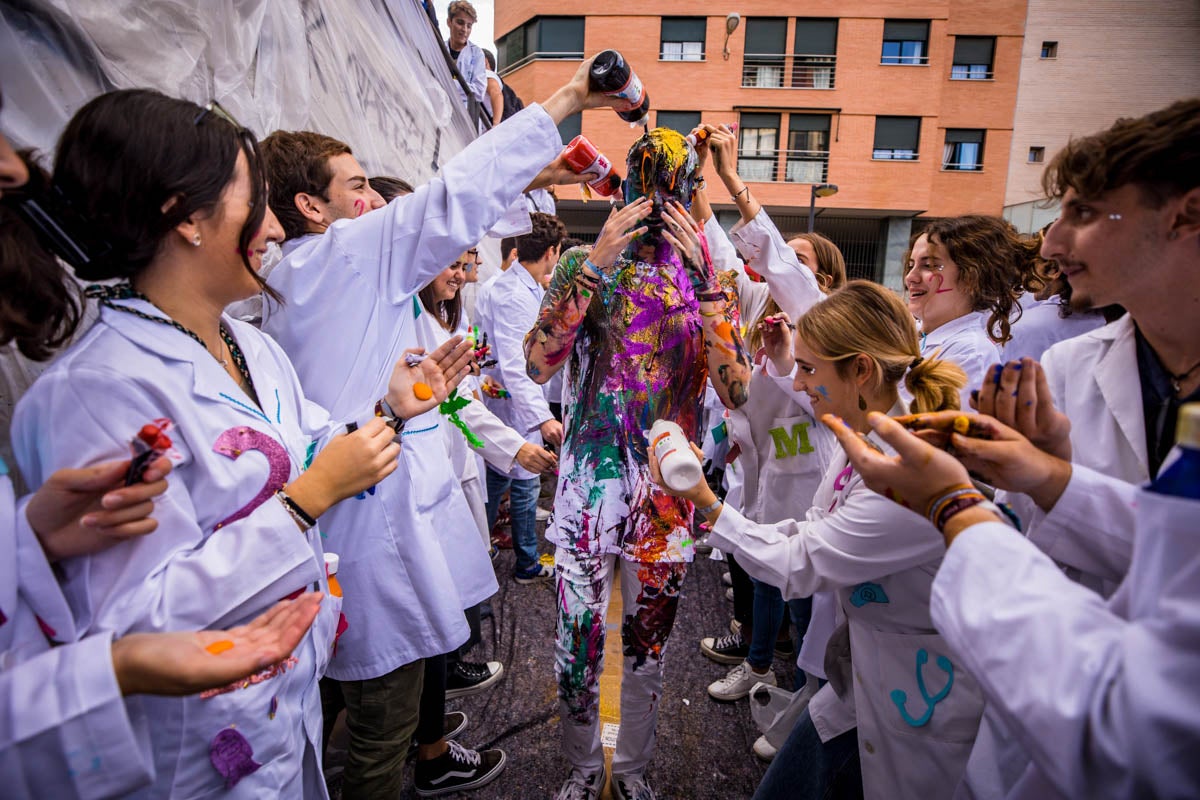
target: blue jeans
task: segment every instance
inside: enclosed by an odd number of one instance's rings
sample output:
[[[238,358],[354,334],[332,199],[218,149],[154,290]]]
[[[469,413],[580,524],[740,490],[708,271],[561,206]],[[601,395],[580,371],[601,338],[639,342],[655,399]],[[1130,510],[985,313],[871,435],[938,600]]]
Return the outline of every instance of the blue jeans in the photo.
[[[776,755],[753,796],[753,800],[814,800],[862,798],[863,794],[856,728],[823,743],[806,709],[787,739]]]
[[[506,490],[510,492],[510,509],[513,546],[516,557],[515,574],[530,574],[538,565],[536,522],[537,501],[540,490],[540,479],[536,477],[528,479],[512,479],[494,471],[489,467],[486,471],[486,482],[488,498],[486,507],[489,530],[495,525],[501,498]]]
[[[752,578],[754,589],[753,622],[749,651],[747,659],[751,665],[760,671],[770,667],[774,658],[774,648],[784,613],[784,602],[780,589]],[[811,616],[811,598],[800,598],[787,601],[787,606],[797,631],[794,652],[798,654]],[[796,674],[797,689],[805,684],[801,674]]]

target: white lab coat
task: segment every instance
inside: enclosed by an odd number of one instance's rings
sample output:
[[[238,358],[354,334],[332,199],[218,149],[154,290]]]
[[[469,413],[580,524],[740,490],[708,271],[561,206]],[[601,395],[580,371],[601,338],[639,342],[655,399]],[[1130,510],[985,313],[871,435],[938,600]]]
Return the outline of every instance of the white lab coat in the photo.
[[[1040,361],[1044,352],[1058,342],[1084,334],[1103,326],[1105,322],[1103,315],[1094,311],[1075,311],[1065,318],[1059,314],[1063,304],[1061,296],[1055,295],[1041,302],[1027,293],[1020,298],[1021,315],[1011,325],[1011,339],[1000,348],[1004,361],[1015,361],[1027,357]]]
[[[136,702],[127,713],[112,665],[110,633],[99,633],[74,643],[74,623],[50,567],[24,515],[25,501],[15,504],[6,464],[0,459],[0,552],[6,556],[0,564],[0,708],[0,778],[4,797],[18,800],[44,798],[102,798],[130,792],[153,780],[148,731]],[[38,620],[55,633],[58,646],[51,648]]]
[[[477,453],[501,471],[510,469],[525,439],[503,423],[478,399],[471,395],[472,381],[464,380],[458,389],[458,395],[471,398],[470,403],[458,412],[460,418],[485,444],[481,450],[472,449],[462,431],[447,420],[443,420],[441,425],[454,474],[459,477],[465,499],[482,538],[487,535],[486,514],[486,495],[478,466]],[[421,305],[414,304],[418,345],[430,352],[452,336],[438,321],[435,316]],[[447,557],[452,561],[455,555],[448,552]],[[458,510],[448,508],[447,512]]]
[[[1053,346],[1044,354],[1042,364],[1055,406],[1071,420],[1072,463],[1130,483],[1142,483],[1150,478],[1140,384],[1138,373],[1134,325],[1128,314],[1109,325]],[[1014,507],[1030,540],[1056,561],[1078,572],[1073,576],[1103,595],[1110,595],[1127,571],[1132,552],[1128,539],[1090,540],[1092,529],[1062,525],[1058,506],[1047,516],[1025,495],[1007,495],[1003,497]]]
[[[786,598],[809,596],[818,591],[836,590],[844,617],[848,621],[853,679],[846,692],[855,706],[864,791],[867,798],[903,797],[947,798],[961,777],[983,711],[983,700],[974,679],[953,656],[929,618],[929,589],[945,549],[940,535],[922,517],[869,490],[843,454],[834,457],[804,521],[788,520],[769,525],[752,523],[732,508],[724,508],[708,538],[711,544],[733,554],[752,576],[779,587]],[[887,452],[894,453],[874,433],[870,437]],[[905,693],[903,703],[895,699],[897,691]]]
[[[1056,798],[1194,798],[1200,795],[1200,717],[1200,551],[1196,546],[1196,522],[1200,517],[1200,502],[1160,496],[1080,467],[1071,478],[1077,494],[1096,502],[1081,505],[1069,523],[1097,540],[1132,537],[1135,547],[1127,577],[1110,601],[1068,580],[1048,557],[999,523],[980,523],[962,532],[949,549],[934,584],[931,602],[934,621],[960,659],[977,675],[988,700],[988,716],[1015,733],[1016,763],[998,765],[981,736],[959,795],[963,797]]]
[[[967,376],[967,382],[960,391],[960,408],[967,410],[971,408],[969,401],[971,391],[980,388],[989,366],[1001,362],[1000,350],[985,332],[987,312],[972,312],[944,324],[928,334],[922,333],[919,339],[922,358],[935,358],[953,363],[963,369]],[[900,396],[907,410],[913,399],[902,380],[899,387]]]
[[[482,50],[478,45],[468,41],[463,49],[456,58],[456,67],[473,94],[490,115],[490,102],[487,96],[486,86],[487,78],[487,68],[486,59]],[[461,86],[455,80],[455,86],[462,102],[466,105],[466,96]]]
[[[153,535],[125,541],[97,554],[63,562],[64,591],[80,634],[224,628],[248,622],[280,599],[296,591],[326,587],[320,531],[301,532],[272,492],[301,473],[309,446],[335,433],[324,410],[305,399],[288,359],[274,342],[246,323],[223,319],[245,355],[262,407],[257,409],[222,367],[191,338],[164,325],[104,307],[96,325],[45,372],[19,403],[13,426],[14,450],[30,486],[40,486],[54,470],[128,456],[128,441],[144,424],[165,416],[176,424],[170,436],[180,458],[164,495],[154,503],[158,528]],[[322,718],[317,682],[329,659],[339,608],[331,597],[294,653],[296,664],[280,675],[209,699],[149,697],[139,699],[150,721],[156,781],[138,797],[225,795],[236,797],[326,795],[320,765]],[[232,725],[245,737],[262,767],[225,792],[223,779],[209,760],[209,745],[218,732]],[[161,314],[145,300],[120,301],[151,315]],[[276,719],[268,718],[273,698],[277,700]]]
[[[262,325],[290,355],[310,397],[326,406],[337,420],[368,419],[404,349],[417,346],[413,309],[416,293],[490,230],[512,236],[530,228],[519,193],[562,148],[556,125],[536,103],[480,137],[443,166],[439,177],[363,217],[337,221],[324,233],[284,243],[285,258],[272,272],[268,282],[286,297],[286,306],[267,308]],[[339,575],[348,625],[327,673],[336,680],[363,680],[381,676],[417,659],[446,653],[464,643],[470,633],[462,610],[485,600],[497,590],[495,575],[447,453],[440,414],[435,409],[407,422],[398,470],[375,487],[376,493],[344,502],[326,515],[327,544],[341,556]],[[493,228],[508,210],[514,227],[502,230]]]
[[[509,390],[510,398],[484,398],[484,404],[498,419],[524,437],[526,441],[542,446],[543,441],[539,428],[545,421],[553,419],[543,386],[533,381],[526,372],[524,337],[535,325],[545,291],[519,261],[515,262],[484,291],[487,300],[477,305],[478,325],[488,333],[497,364],[484,372]],[[516,464],[504,473],[512,478],[525,480],[538,476]]]

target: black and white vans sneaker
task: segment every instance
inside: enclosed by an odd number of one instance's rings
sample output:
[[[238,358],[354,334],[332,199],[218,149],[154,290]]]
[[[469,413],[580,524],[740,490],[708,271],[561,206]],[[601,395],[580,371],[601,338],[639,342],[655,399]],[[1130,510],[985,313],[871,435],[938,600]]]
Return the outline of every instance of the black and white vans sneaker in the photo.
[[[454,741],[449,741],[447,751],[437,758],[426,761],[418,761],[415,770],[415,791],[419,797],[431,797],[453,792],[471,790],[488,784],[502,772],[506,764],[506,754],[500,749],[478,751],[464,747]]]

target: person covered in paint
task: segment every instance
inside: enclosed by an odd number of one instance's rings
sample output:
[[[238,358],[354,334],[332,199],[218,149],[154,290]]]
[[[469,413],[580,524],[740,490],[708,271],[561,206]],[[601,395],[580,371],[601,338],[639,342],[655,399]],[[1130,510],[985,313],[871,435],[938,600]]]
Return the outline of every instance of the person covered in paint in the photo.
[[[968,215],[937,220],[912,239],[904,278],[909,310],[921,323],[921,355],[950,361],[962,368],[968,377],[960,396],[960,407],[967,408],[971,391],[981,386],[987,367],[999,360],[999,347],[1008,341],[1021,279],[1036,256],[1036,245],[1025,242],[1011,225],[1001,218],[982,215]],[[905,402],[913,401],[902,385],[899,390]]]
[[[556,666],[565,751],[571,770],[557,797],[595,799],[604,787],[604,760],[599,731],[598,677],[604,649],[606,608],[618,569],[626,615],[622,630],[625,657],[622,684],[622,722],[613,763],[613,795],[620,798],[653,797],[644,774],[653,754],[658,699],[662,690],[664,652],[673,623],[687,563],[692,560],[691,503],[661,493],[649,480],[646,432],[657,419],[673,420],[692,438],[697,438],[704,388],[710,377],[727,408],[745,404],[751,365],[733,315],[737,300],[719,287],[702,234],[686,212],[698,177],[696,152],[680,133],[660,127],[639,138],[629,150],[625,208],[612,212],[593,248],[570,249],[560,260],[535,325],[525,339],[528,373],[541,384],[565,368],[564,436],[554,515],[546,535],[555,545],[557,612]]]
[[[825,664],[840,664],[809,706],[831,702],[834,694],[854,707],[863,787],[867,798],[889,797],[901,786],[906,797],[949,798],[964,769],[984,706],[978,686],[942,640],[929,616],[930,585],[945,549],[942,539],[919,515],[868,489],[841,453],[834,456],[804,518],[760,525],[719,502],[703,481],[680,495],[708,509],[709,543],[735,555],[751,575],[781,589],[786,599],[835,590],[846,628],[832,636]],[[867,281],[853,281],[815,305],[797,321],[793,347],[796,369],[795,390],[806,392],[815,415],[834,414],[855,430],[869,435],[868,416],[871,412],[899,415],[907,412],[897,390],[904,379],[919,411],[955,409],[965,374],[951,362],[920,357],[917,329],[903,302],[886,288]],[[807,708],[766,773],[755,798],[822,798],[836,766],[835,752],[822,742]],[[872,446],[887,447],[874,437]],[[657,461],[650,459],[657,480]]]
[[[58,144],[53,187],[45,200],[82,251],[73,266],[83,280],[124,279],[118,284],[94,289],[101,306],[99,320],[36,381],[17,407],[13,428],[14,451],[29,485],[39,487],[62,467],[120,458],[128,453],[129,437],[160,417],[174,421],[169,435],[180,466],[154,510],[159,532],[61,561],[65,592],[78,634],[160,632],[246,624],[288,595],[326,588],[322,538],[313,521],[339,500],[363,491],[394,470],[398,448],[383,420],[361,418],[362,428],[348,435],[304,395],[283,350],[258,330],[221,313],[225,306],[262,290],[255,270],[268,243],[283,235],[265,200],[266,186],[253,135],[212,110],[145,89],[102,94],[85,105],[68,124]],[[323,603],[311,628],[287,660],[202,695],[179,698],[143,697],[153,749],[154,783],[137,796],[197,796],[225,792],[230,797],[326,796],[320,764],[321,712],[317,684],[335,640],[339,609],[333,600]],[[440,372],[399,365],[388,397],[414,414],[424,409],[411,398],[414,376],[443,385]]]
[[[414,310],[419,290],[488,234],[524,233],[530,224],[521,192],[555,183],[585,181],[561,159],[562,142],[557,124],[586,108],[615,105],[613,99],[588,88],[589,58],[563,87],[477,138],[442,166],[437,177],[387,204],[367,183],[366,174],[345,143],[313,132],[274,132],[264,144],[271,189],[270,202],[285,229],[284,256],[267,281],[287,302],[264,312],[263,327],[291,357],[306,390],[340,419],[373,412],[394,361],[416,343]],[[470,630],[464,611],[490,598],[498,589],[495,572],[453,468],[441,427],[451,422],[437,407],[404,425],[400,468],[371,493],[332,511],[328,536],[341,558],[339,579],[345,589],[346,628],[327,674],[340,682],[351,736],[343,791],[362,797],[394,798],[402,789],[409,746],[417,721],[423,658],[446,653],[468,640]],[[453,743],[416,773],[418,793],[471,789],[498,775],[507,761],[499,748],[478,752]],[[475,674],[476,683],[497,679],[498,668]],[[627,111],[629,101],[617,101],[616,108]]]
[[[933,581],[930,603],[932,618],[957,657],[975,674],[988,702],[987,713],[1012,733],[1002,749],[989,748],[981,733],[957,796],[1014,800],[1184,798],[1200,797],[1200,686],[1200,550],[1195,546],[1199,502],[1155,486],[1148,490],[1045,452],[992,417],[954,412],[894,420],[874,414],[868,423],[896,455],[885,456],[864,447],[860,438],[828,416],[822,419],[836,432],[856,470],[871,487],[924,509],[953,487],[969,484],[968,469],[997,486],[1028,493],[1045,513],[1062,515],[1075,537],[1097,543],[1122,540],[1133,543],[1127,575],[1109,600],[1072,581],[1036,543],[1014,533],[995,510],[982,503],[964,505],[938,522],[948,550]],[[1180,428],[1195,431],[1196,419],[1182,420]],[[1194,246],[1195,217],[1187,223]],[[937,449],[950,443],[954,456]],[[904,430],[911,426],[925,441]]]

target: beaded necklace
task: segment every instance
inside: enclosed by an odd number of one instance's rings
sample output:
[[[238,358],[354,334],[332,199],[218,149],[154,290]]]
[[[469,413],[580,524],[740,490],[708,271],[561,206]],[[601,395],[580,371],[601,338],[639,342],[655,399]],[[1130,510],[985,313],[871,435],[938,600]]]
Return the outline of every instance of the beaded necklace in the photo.
[[[172,327],[188,336],[201,345],[211,357],[211,352],[202,338],[193,331],[167,316],[150,315],[132,307],[116,304],[114,300],[138,299],[154,305],[148,297],[137,291],[128,282],[112,286],[100,285],[90,285],[85,292],[87,296],[98,300],[101,305],[117,311],[128,313],[143,319]],[[245,382],[251,397],[257,405],[257,393],[244,354],[222,322],[219,326],[219,335],[227,347],[234,365]],[[228,362],[220,357],[212,356],[225,368]]]

